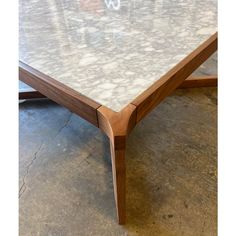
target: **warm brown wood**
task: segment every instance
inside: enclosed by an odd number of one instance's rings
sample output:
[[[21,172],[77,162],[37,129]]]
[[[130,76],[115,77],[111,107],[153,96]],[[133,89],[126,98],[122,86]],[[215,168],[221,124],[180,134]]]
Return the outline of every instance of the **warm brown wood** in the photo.
[[[26,91],[26,90],[24,91],[19,91],[19,99],[33,99],[42,98],[46,98],[46,96],[42,94],[35,90],[30,90]]]
[[[125,208],[125,198],[126,180],[125,175],[126,177],[125,157],[126,141],[128,135],[135,125],[136,117],[136,108],[134,105],[130,104],[120,112],[114,112],[107,108],[102,105],[98,110],[98,115],[99,127],[107,134],[110,139],[111,158],[112,162],[113,182],[114,192],[116,204],[117,214],[119,224],[125,224],[126,215]]]
[[[127,106],[119,112],[115,112],[108,108],[104,106],[102,106],[98,108],[98,112],[99,128],[110,138],[114,137],[115,135],[118,136],[128,135],[135,125],[136,117],[136,107],[132,104],[130,104]]]
[[[217,33],[216,33],[208,39],[188,56],[184,59],[172,69],[156,82],[149,88],[135,99],[132,103],[137,107],[137,122],[138,122],[153,109],[166,97],[169,95],[187,78],[205,61],[217,50]]]
[[[217,87],[217,76],[215,75],[211,76],[195,77],[191,76],[189,77],[177,88],[190,88],[207,87]]]
[[[119,224],[125,224],[126,218],[126,168],[125,161],[126,139],[125,137],[121,137],[117,143],[114,139],[110,139],[110,140],[111,159],[112,163],[113,183],[114,193],[116,205],[116,209],[118,221]],[[117,146],[122,146],[118,149]]]
[[[67,108],[78,115],[91,123],[96,126],[98,126],[97,114],[97,110],[101,105],[77,92],[63,84],[51,78],[36,70],[22,62],[19,62],[19,79],[41,93],[50,99],[63,106]]]

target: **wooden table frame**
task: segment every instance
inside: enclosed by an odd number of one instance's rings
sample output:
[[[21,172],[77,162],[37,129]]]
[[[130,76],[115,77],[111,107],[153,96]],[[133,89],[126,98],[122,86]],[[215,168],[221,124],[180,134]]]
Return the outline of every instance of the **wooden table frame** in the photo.
[[[102,130],[110,138],[110,143],[112,166],[114,192],[116,204],[117,215],[119,224],[125,224],[126,217],[125,208],[126,176],[125,157],[126,143],[127,137],[136,124],[141,120],[160,103],[163,99],[169,95],[177,88],[201,87],[217,85],[217,76],[211,76],[198,78],[188,77],[217,50],[217,32],[207,40],[172,69],[141,94],[123,109],[119,112],[115,112],[108,108],[84,96],[63,84],[47,76],[22,62],[19,63],[19,79],[37,91],[25,91],[19,93],[19,99],[39,98],[46,97],[67,108],[73,112],[91,123]]]

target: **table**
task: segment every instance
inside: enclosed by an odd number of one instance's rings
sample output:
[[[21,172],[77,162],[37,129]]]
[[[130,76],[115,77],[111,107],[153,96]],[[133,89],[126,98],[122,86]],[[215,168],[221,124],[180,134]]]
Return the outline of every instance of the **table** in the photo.
[[[19,79],[32,87],[35,91],[24,91],[19,94],[20,99],[38,98],[46,97],[62,105],[102,130],[110,139],[114,191],[118,220],[120,224],[125,224],[125,153],[127,136],[136,125],[166,97],[179,87],[216,86],[216,75],[200,78],[194,78],[190,75],[217,50],[217,7],[216,0],[179,0],[173,1],[153,0],[79,0],[20,0],[19,53]]]

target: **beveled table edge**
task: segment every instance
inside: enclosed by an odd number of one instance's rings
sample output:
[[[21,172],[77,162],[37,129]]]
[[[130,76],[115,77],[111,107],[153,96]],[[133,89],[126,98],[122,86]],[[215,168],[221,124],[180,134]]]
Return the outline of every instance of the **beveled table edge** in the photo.
[[[147,89],[135,98],[131,103],[137,107],[137,123],[148,114],[152,110],[166,97],[182,84],[192,73],[212,55],[217,49],[217,45],[218,33],[216,32],[205,41],[187,56],[158,80],[154,83]],[[202,79],[201,79],[202,86],[204,83]]]
[[[94,125],[98,127],[97,109],[102,105],[85,96],[76,91],[60,82],[50,77],[35,69],[23,62],[19,60],[19,79],[50,99],[63,106],[80,116]]]

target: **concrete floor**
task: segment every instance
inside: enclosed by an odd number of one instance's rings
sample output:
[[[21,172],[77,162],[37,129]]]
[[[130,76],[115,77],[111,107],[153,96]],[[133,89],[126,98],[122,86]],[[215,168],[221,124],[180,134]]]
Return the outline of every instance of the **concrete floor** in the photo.
[[[19,201],[20,236],[79,236],[96,235],[100,236],[125,235],[197,236],[204,235],[211,236],[216,235],[217,225],[216,219],[217,215],[217,153],[216,149],[217,143],[217,92],[215,88],[195,89],[176,90],[173,95],[167,98],[134,129],[129,138],[126,158],[127,162],[127,223],[124,227],[117,224],[116,219],[109,146],[108,138],[99,130],[66,109],[48,100],[34,101],[28,101],[20,104],[19,115],[20,122],[19,133],[20,137],[19,158],[20,177],[19,175],[20,197]],[[216,56],[213,56],[196,74],[208,74],[215,73],[216,67]]]

